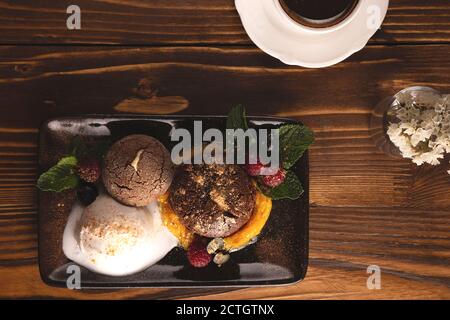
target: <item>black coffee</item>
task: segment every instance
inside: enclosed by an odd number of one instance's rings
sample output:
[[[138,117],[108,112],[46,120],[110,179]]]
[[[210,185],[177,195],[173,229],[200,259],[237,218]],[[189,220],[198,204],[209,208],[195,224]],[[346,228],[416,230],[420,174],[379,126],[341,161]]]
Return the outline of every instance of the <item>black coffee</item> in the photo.
[[[352,12],[359,0],[280,0],[280,2],[286,12],[295,20],[300,23],[315,27],[325,27],[337,24],[343,20]]]

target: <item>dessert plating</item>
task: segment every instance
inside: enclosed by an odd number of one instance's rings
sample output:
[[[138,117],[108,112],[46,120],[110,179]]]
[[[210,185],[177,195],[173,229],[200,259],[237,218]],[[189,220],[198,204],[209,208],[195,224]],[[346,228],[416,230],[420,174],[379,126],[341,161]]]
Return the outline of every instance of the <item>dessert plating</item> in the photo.
[[[162,259],[175,247],[182,247],[186,252],[186,260],[192,267],[201,268],[211,264],[219,267],[233,259],[232,252],[240,250],[252,244],[258,239],[270,216],[273,199],[297,199],[303,191],[300,181],[291,168],[313,140],[312,134],[306,126],[288,124],[280,127],[281,147],[282,157],[286,162],[271,176],[262,176],[264,166],[260,162],[250,165],[218,164],[174,165],[169,152],[161,142],[151,136],[135,134],[120,138],[99,156],[81,145],[77,146],[72,153],[65,156],[39,178],[38,187],[43,191],[59,192],[74,188],[79,200],[70,205],[71,211],[64,229],[62,248],[66,258],[96,273],[112,276],[125,276],[145,270]],[[246,130],[245,110],[238,108],[230,113],[229,117],[238,117],[229,123],[243,125]],[[101,149],[98,144],[94,148]]]

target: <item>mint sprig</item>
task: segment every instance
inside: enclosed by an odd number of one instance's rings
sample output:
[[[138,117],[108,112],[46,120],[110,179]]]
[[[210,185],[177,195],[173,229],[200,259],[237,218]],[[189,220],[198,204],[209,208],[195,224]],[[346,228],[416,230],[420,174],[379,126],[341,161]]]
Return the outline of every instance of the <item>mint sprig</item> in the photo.
[[[91,156],[96,158],[100,161],[102,160],[109,147],[110,143],[109,139],[100,142],[93,146],[88,146],[81,136],[76,136],[73,140],[71,145],[70,154],[64,157],[54,166],[40,176],[37,183],[38,188],[43,191],[59,192],[78,187],[80,181],[76,171],[76,167],[80,158],[81,159],[87,156]]]
[[[274,200],[289,199],[296,200],[303,194],[304,190],[299,179],[291,169],[309,147],[314,141],[314,136],[312,130],[306,126],[298,124],[287,124],[279,127],[279,137],[281,166],[286,172],[286,177],[282,184],[273,188],[269,187],[262,183],[260,179],[257,179],[257,185],[259,190],[264,194]],[[245,109],[241,104],[232,109],[228,115],[227,122],[227,129],[240,129],[247,130],[248,128]]]
[[[304,190],[301,183],[296,175],[293,171],[287,171],[285,179],[282,184],[276,187],[272,188],[267,186],[262,183],[258,182],[257,186],[260,191],[265,195],[270,198],[274,200],[288,199],[295,200],[299,198],[304,192]]]
[[[38,188],[43,191],[47,191],[60,192],[77,187],[79,180],[75,170],[76,166],[78,162],[76,156],[68,156],[63,158],[54,166],[40,176],[37,183]]]
[[[293,124],[287,124],[280,127],[280,157],[283,168],[287,170],[291,168],[301,157],[304,153],[314,141],[314,136],[312,131],[307,127],[303,125]]]

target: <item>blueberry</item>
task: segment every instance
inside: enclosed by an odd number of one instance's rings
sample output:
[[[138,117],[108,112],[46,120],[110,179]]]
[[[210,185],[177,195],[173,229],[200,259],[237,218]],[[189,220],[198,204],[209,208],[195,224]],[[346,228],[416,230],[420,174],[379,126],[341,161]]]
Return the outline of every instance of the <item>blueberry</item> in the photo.
[[[79,200],[84,206],[88,206],[89,205],[95,201],[98,195],[98,190],[95,184],[89,183],[84,183],[78,188],[77,193],[77,195]]]

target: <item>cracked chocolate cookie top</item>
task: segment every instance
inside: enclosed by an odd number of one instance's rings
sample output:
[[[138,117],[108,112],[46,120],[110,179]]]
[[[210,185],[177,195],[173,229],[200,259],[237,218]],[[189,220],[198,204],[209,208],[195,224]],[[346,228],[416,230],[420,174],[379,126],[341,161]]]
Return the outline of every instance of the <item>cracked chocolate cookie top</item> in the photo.
[[[158,197],[166,192],[172,182],[174,171],[173,165],[168,151],[159,141],[152,137],[144,135],[130,135],[118,141],[110,148],[105,157],[102,176],[105,187],[110,195],[123,204],[133,206],[146,206]]]
[[[186,227],[199,235],[211,238],[228,236],[239,230],[250,218],[255,205],[256,190],[250,179],[241,167],[234,165],[184,165],[178,172],[170,190],[169,201],[172,208],[180,217]]]

